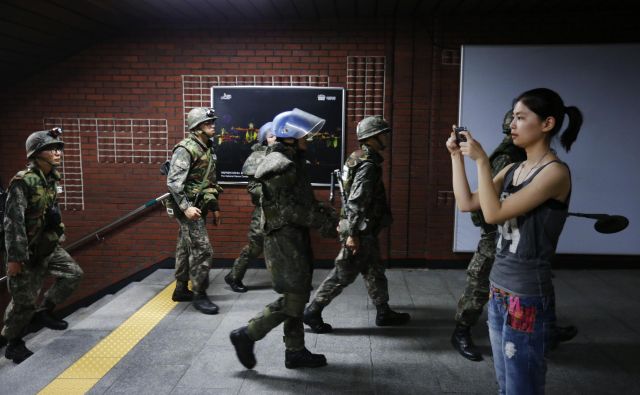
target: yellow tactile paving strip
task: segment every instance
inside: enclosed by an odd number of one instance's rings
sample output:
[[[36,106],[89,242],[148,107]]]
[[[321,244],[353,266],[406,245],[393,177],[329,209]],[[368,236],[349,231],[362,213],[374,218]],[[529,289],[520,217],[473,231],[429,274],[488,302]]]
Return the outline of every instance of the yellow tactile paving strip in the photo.
[[[170,299],[175,283],[173,282],[152,299],[94,347],[62,373],[48,385],[39,392],[39,394],[60,394],[69,395],[86,393],[107,373],[178,304]]]

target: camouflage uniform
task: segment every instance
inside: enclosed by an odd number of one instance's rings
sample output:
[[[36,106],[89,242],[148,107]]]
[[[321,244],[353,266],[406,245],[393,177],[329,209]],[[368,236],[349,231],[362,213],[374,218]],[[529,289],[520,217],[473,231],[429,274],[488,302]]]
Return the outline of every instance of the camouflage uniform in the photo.
[[[253,152],[245,162],[243,169],[243,173],[249,177],[246,191],[250,194],[252,203],[255,207],[252,213],[251,220],[249,226],[248,239],[249,243],[243,247],[238,257],[234,262],[231,272],[232,279],[236,281],[241,281],[244,277],[250,260],[258,257],[263,252],[264,246],[264,238],[261,226],[261,221],[262,211],[260,207],[260,200],[262,196],[262,187],[260,183],[255,180],[254,175],[258,165],[264,157],[267,147],[262,144],[254,144],[252,147]]]
[[[303,310],[310,295],[313,265],[313,260],[309,232],[310,227],[320,228],[321,234],[334,237],[337,219],[333,210],[322,205],[315,199],[307,172],[305,159],[297,150],[278,142],[267,149],[265,158],[257,168],[256,178],[262,186],[263,197],[261,203],[263,212],[264,252],[266,263],[271,269],[273,289],[282,296],[274,302],[266,306],[263,312],[250,320],[247,330],[249,337],[254,341],[261,339],[274,328],[284,322],[284,340],[287,351],[304,350],[304,333],[302,320]]]
[[[64,225],[51,216],[51,208],[57,205],[57,183],[60,179],[59,173],[53,169],[46,177],[37,165],[31,164],[27,170],[19,172],[11,182],[7,198],[4,225],[6,252],[5,262],[23,262],[21,273],[8,277],[8,287],[12,298],[5,312],[2,335],[10,340],[23,337],[25,328],[37,311],[45,310],[47,304],[54,305],[64,302],[77,287],[83,275],[83,271],[73,259],[59,244],[60,238],[64,233]],[[46,276],[54,276],[55,283],[45,292],[42,306],[36,307],[36,301]]]
[[[187,282],[190,278],[194,292],[205,292],[208,286],[208,278],[213,258],[213,251],[209,239],[205,221],[207,211],[219,211],[217,196],[222,189],[216,184],[215,156],[212,152],[209,145],[205,145],[193,133],[183,140],[174,147],[167,181],[167,185],[172,197],[170,204],[174,210],[174,215],[180,226],[176,250],[175,276],[178,281]],[[193,204],[202,210],[202,216],[196,220],[189,220],[183,212]],[[200,189],[206,173],[209,166],[208,182]]]
[[[481,237],[476,250],[467,268],[466,287],[458,302],[455,319],[457,323],[468,327],[476,324],[489,297],[489,276],[495,256],[497,225],[492,225],[485,222],[481,211],[472,212],[472,219],[475,225],[481,227]],[[490,156],[492,171],[492,176],[497,175],[503,168],[512,163],[526,159],[526,154],[522,149],[514,145],[510,136],[506,136],[501,143]]]
[[[385,188],[382,179],[382,171],[381,164],[384,160],[380,154],[363,144],[360,149],[352,153],[344,165],[343,174],[345,191],[348,197],[346,204],[351,214],[349,219],[343,210],[340,226],[340,232],[343,243],[348,236],[357,236],[360,240],[358,252],[354,254],[343,245],[336,259],[334,268],[320,286],[314,298],[314,302],[323,307],[329,304],[343,289],[354,281],[358,274],[362,274],[370,297],[376,306],[386,304],[389,300],[387,280],[385,274],[385,267],[380,258],[378,235],[381,229],[391,224],[392,220],[391,212],[387,204]]]

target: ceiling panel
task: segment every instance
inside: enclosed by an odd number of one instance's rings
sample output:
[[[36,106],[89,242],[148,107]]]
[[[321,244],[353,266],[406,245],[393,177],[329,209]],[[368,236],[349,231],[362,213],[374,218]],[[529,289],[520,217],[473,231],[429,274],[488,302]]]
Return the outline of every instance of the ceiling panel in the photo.
[[[296,9],[293,4],[292,0],[279,0],[271,2],[276,8],[282,19],[283,18],[298,18],[298,14]]]
[[[405,17],[415,16],[416,12],[420,5],[421,0],[398,0],[398,5],[397,9],[396,16]],[[450,1],[456,1],[454,0],[447,0]]]
[[[101,21],[90,18],[61,7],[53,3],[42,0],[32,0],[28,1],[14,0],[3,0],[8,4],[14,7],[37,15],[44,16],[51,21],[48,25],[56,26],[56,23],[65,26],[75,29],[86,34],[97,34],[97,27],[114,31],[113,27]]]
[[[353,18],[356,14],[356,0],[340,0],[336,2],[337,17],[344,18]]]
[[[511,18],[523,14],[545,14],[565,15],[570,18],[578,14],[589,15],[618,15],[628,18],[621,21],[632,27],[628,20],[635,15],[629,11],[637,2],[633,0],[376,0],[0,0],[0,70],[5,70],[0,77],[0,85],[14,82],[17,76],[28,75],[83,49],[101,39],[144,27],[164,28],[197,26],[202,27],[223,23],[232,26],[254,21],[281,22],[290,19],[312,23],[320,19],[393,18],[412,17],[422,21],[441,16],[459,16],[482,15],[504,15]]]
[[[318,13],[321,18],[332,18],[336,16],[335,0],[314,0]]]
[[[356,16],[361,17],[375,17],[377,10],[376,2],[377,4],[379,0],[374,1],[368,0],[356,0]]]
[[[293,3],[297,10],[297,11],[302,18],[318,18],[318,13],[314,4],[313,0],[295,0]]]
[[[385,0],[383,1],[378,1],[376,9],[376,16],[381,17],[386,17],[395,16],[396,9],[398,0]]]

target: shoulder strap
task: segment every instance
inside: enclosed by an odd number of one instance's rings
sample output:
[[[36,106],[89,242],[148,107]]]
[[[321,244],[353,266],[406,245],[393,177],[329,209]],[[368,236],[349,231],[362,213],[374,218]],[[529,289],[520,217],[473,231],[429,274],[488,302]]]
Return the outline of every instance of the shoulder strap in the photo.
[[[522,162],[515,162],[507,171],[505,174],[503,182],[503,191],[505,188],[505,186],[512,184],[513,176],[515,172],[516,169],[520,166]]]
[[[555,159],[557,160],[553,160],[545,164],[537,169],[536,170],[528,179],[529,181],[533,179],[536,175],[546,167],[551,164],[556,162],[562,164],[567,165],[562,162],[562,161]]]

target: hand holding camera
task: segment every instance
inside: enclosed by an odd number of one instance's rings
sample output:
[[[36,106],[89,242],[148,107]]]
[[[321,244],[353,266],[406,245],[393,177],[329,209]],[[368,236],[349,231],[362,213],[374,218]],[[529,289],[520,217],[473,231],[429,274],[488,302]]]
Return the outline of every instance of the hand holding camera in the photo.
[[[461,142],[466,142],[467,140],[465,136],[460,133],[460,132],[464,131],[468,131],[467,127],[463,126],[455,126],[454,129],[455,136],[456,140],[456,142],[458,145],[459,146]]]

